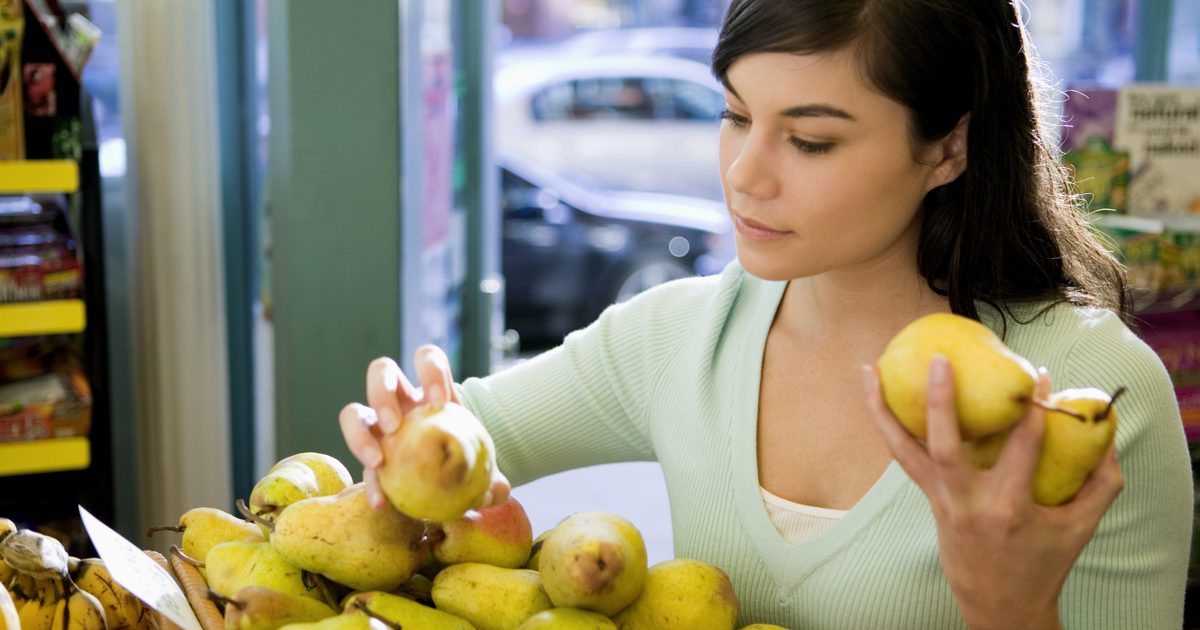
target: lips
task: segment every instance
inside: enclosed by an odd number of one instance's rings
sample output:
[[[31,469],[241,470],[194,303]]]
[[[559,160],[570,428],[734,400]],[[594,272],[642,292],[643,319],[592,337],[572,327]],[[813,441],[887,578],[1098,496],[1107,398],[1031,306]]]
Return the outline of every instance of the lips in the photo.
[[[734,213],[734,223],[738,233],[752,240],[771,240],[784,237],[792,232],[776,230],[767,226]]]

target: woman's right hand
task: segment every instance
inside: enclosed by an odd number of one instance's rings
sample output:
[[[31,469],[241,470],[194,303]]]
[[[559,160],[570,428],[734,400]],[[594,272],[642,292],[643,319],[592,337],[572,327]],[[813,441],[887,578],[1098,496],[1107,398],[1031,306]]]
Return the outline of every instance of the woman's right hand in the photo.
[[[447,402],[463,404],[454,388],[448,359],[440,348],[426,344],[417,350],[414,357],[414,365],[421,388],[415,388],[392,359],[384,357],[372,360],[367,373],[367,405],[352,403],[343,408],[339,416],[339,424],[345,440],[351,451],[364,467],[363,477],[370,503],[376,509],[384,508],[387,500],[377,480],[377,470],[387,457],[381,447],[383,437],[399,430],[403,418],[409,411],[424,405],[442,406]],[[511,488],[507,480],[497,467],[494,473],[491,487],[478,507],[497,505],[507,500]]]

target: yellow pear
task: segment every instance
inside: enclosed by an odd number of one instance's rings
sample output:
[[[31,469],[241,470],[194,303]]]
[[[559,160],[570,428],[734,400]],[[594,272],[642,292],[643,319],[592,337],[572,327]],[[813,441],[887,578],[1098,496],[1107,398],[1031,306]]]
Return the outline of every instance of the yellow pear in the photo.
[[[710,564],[690,559],[676,559],[656,564],[648,570],[644,588],[636,600],[613,619],[621,630],[734,630],[739,612],[739,603],[728,577],[722,570]]]
[[[448,403],[441,408],[420,407],[406,414],[399,430],[383,438],[384,463],[378,469],[379,483],[390,502],[400,511],[410,516],[440,523],[459,519],[470,509],[479,504],[490,486],[495,464],[495,448],[490,435],[476,417],[464,407],[453,403]]]
[[[225,629],[230,630],[271,630],[288,624],[318,621],[339,614],[334,609],[327,605],[309,598],[285,594],[262,586],[250,586],[240,589],[233,598],[225,599]]]
[[[555,606],[586,609],[612,616],[633,602],[641,591],[646,578],[647,560],[643,539],[632,523],[616,515],[597,512],[586,512],[572,515],[557,525],[543,543],[538,563],[545,589]]]
[[[1027,360],[1012,351],[986,326],[968,318],[947,313],[936,313],[919,318],[902,329],[889,343],[877,362],[883,394],[888,406],[901,424],[913,435],[922,439],[926,437],[926,398],[931,360],[938,353],[948,359],[954,379],[957,411],[962,438],[972,440],[1007,429],[1021,420],[1034,394],[1037,372]]]
[[[404,584],[425,562],[430,551],[424,541],[425,524],[398,511],[390,505],[381,510],[373,509],[368,502],[365,484],[356,484],[333,496],[312,498],[293,503],[281,512],[275,522],[270,544],[283,558],[296,567],[323,575],[336,582],[357,590],[392,590]]]
[[[327,496],[335,494],[354,484],[352,475],[342,462],[331,456],[322,453],[312,452],[303,452],[286,457],[275,464],[269,472],[290,464],[298,462],[308,467],[313,471],[317,481],[318,489],[318,496]]]
[[[320,495],[320,487],[315,471],[300,461],[293,461],[285,464],[278,464],[255,484],[251,492],[249,502],[249,513],[269,523],[273,523],[278,514],[285,508],[295,502]],[[262,529],[265,536],[269,536],[269,530],[265,525]]]
[[[387,626],[376,621],[360,612],[336,615],[316,622],[294,623],[283,626],[279,630],[388,630]]]
[[[541,577],[538,572],[525,569],[508,569],[480,563],[460,563],[444,568],[433,581],[432,596],[437,609],[451,613],[468,621],[480,630],[514,630],[524,620],[537,613],[551,608],[552,604],[543,587]]]
[[[520,624],[516,630],[617,630],[615,623],[610,619],[599,613],[570,608],[555,608],[537,613]]]
[[[181,549],[188,556],[197,560],[204,561],[209,550],[216,545],[225,542],[262,542],[266,540],[259,526],[216,508],[202,507],[188,510],[180,516],[178,526],[149,528],[148,534],[152,535],[158,531],[171,531],[182,532]],[[201,569],[202,576],[205,570]]]
[[[262,586],[290,595],[324,601],[319,589],[309,589],[304,582],[301,569],[291,564],[272,547],[270,543],[229,542],[216,545],[209,552],[205,562],[207,570],[207,581],[210,589],[223,597],[232,598],[243,588],[249,586]]]
[[[784,627],[772,624],[750,624],[752,625],[744,626],[738,630],[790,630]]]
[[[515,497],[510,496],[504,503],[479,510],[469,510],[462,518],[437,525],[433,547],[434,556],[440,562],[447,565],[465,562],[477,562],[505,568],[525,567],[531,554],[532,540],[531,524],[523,507]]]
[[[420,604],[403,597],[381,592],[367,592],[357,594],[348,599],[344,607],[346,613],[369,614],[405,628],[412,628],[424,630],[476,630],[471,623],[447,611],[439,610]]]
[[[540,551],[545,541],[553,530],[553,529],[544,532],[537,536],[532,542],[530,555],[528,560],[525,565],[525,568],[533,570],[539,570]]]

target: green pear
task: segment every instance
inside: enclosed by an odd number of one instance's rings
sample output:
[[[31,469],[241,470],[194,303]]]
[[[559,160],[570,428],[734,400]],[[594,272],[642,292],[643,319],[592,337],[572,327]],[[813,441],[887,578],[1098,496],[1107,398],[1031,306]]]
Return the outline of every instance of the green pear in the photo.
[[[752,625],[744,626],[738,630],[790,630],[784,627],[772,624],[750,624]]]
[[[638,598],[627,608],[613,618],[618,627],[625,630],[734,630],[739,612],[739,603],[728,576],[720,569],[708,563],[690,559],[677,559],[656,564],[648,570],[644,587]]]
[[[598,613],[570,608],[555,608],[537,613],[523,622],[518,626],[516,630],[617,630],[617,627],[612,620]]]
[[[539,570],[540,551],[545,541],[553,530],[553,529],[544,532],[536,537],[533,541],[530,554],[529,559],[525,565],[525,568],[533,570]]]
[[[269,472],[294,462],[298,462],[310,468],[316,477],[318,489],[318,496],[331,496],[354,484],[352,475],[342,462],[331,456],[322,453],[310,452],[303,452],[286,457],[275,464]]]
[[[428,607],[403,597],[380,592],[367,592],[357,594],[348,599],[345,605],[345,612],[363,614],[363,608],[371,614],[407,629],[411,628],[425,630],[475,630],[474,626],[466,620],[449,612]]]
[[[585,609],[611,616],[621,611],[636,599],[646,579],[647,557],[643,539],[634,525],[619,516],[597,512],[576,513],[565,519],[554,528],[541,547],[539,565],[546,591],[555,606]]]
[[[405,583],[425,563],[429,547],[424,543],[425,523],[401,513],[389,505],[383,510],[372,509],[368,501],[365,484],[356,484],[333,496],[307,499],[291,504],[280,513],[275,521],[270,543],[279,554],[294,566],[323,576],[356,590],[392,590]]]
[[[236,541],[247,542],[265,542],[265,538],[259,526],[216,508],[201,507],[188,510],[180,516],[178,526],[150,528],[149,534],[164,530],[182,532],[181,549],[188,556],[197,560],[204,561],[209,550],[217,544]],[[206,575],[206,569],[200,569],[202,575]]]
[[[361,612],[336,615],[315,622],[293,623],[281,627],[280,630],[383,630],[387,627],[380,624]]]
[[[235,596],[225,601],[225,629],[230,630],[271,630],[289,624],[317,621],[339,614],[326,604],[307,597],[302,597],[281,593],[272,589],[260,586],[248,586],[239,590]]]
[[[470,509],[479,504],[490,487],[495,464],[495,448],[491,437],[476,417],[464,407],[448,402],[441,408],[420,407],[404,415],[399,430],[383,438],[382,450],[385,458],[378,470],[379,483],[390,502],[400,511],[413,517],[440,523],[458,520]]]
[[[273,523],[278,514],[285,508],[293,503],[309,498],[320,496],[320,486],[315,472],[308,466],[298,461],[278,464],[255,484],[251,492],[249,502],[249,513],[269,523]],[[269,537],[270,529],[263,525],[263,533]]]
[[[438,561],[447,565],[465,562],[483,563],[506,568],[523,568],[529,560],[532,546],[532,528],[526,512],[516,499],[510,496],[503,504],[479,510],[470,510],[460,519],[440,524],[441,540],[434,543],[433,554]]]
[[[1034,394],[1037,372],[1027,360],[1012,351],[986,326],[968,318],[947,313],[936,313],[919,318],[902,329],[889,343],[877,362],[883,394],[888,406],[901,424],[913,435],[922,439],[926,437],[926,397],[931,360],[935,354],[943,355],[949,360],[955,387],[957,412],[962,438],[972,440],[1007,429],[1021,420]]]
[[[532,615],[552,607],[551,601],[542,586],[541,576],[535,570],[502,568],[479,563],[459,563],[443,569],[433,581],[432,596],[437,609],[452,613],[467,620],[480,630],[513,630]]]
[[[243,588],[249,586],[263,586],[285,594],[324,601],[318,589],[309,589],[304,582],[301,569],[291,564],[268,543],[235,542],[217,544],[209,552],[205,559],[208,587],[222,597],[233,598]]]

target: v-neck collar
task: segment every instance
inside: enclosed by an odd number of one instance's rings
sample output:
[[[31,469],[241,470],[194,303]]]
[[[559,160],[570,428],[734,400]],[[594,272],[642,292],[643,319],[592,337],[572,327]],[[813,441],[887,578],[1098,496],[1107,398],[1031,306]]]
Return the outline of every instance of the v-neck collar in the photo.
[[[747,533],[774,580],[784,591],[779,595],[786,598],[817,568],[837,553],[870,523],[874,521],[893,500],[909,478],[894,459],[864,496],[833,526],[811,539],[797,544],[788,543],[771,522],[761,497],[757,457],[757,440],[762,369],[766,340],[787,283],[761,281],[764,289],[757,298],[761,303],[749,305],[755,315],[743,341],[736,371],[738,386],[734,398],[734,421],[737,425],[733,431],[730,466],[734,472],[736,503]]]

